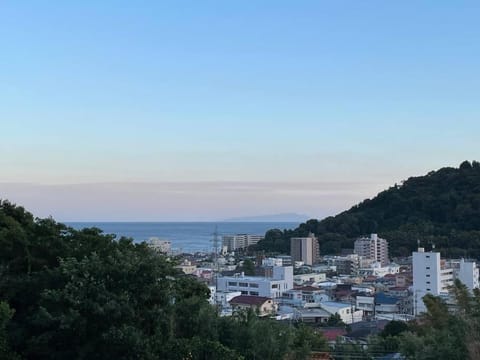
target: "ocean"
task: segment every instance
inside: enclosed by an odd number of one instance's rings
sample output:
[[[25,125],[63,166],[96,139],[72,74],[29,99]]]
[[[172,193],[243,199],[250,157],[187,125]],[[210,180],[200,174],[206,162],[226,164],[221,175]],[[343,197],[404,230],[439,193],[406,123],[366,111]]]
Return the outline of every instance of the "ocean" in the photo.
[[[250,234],[263,235],[270,229],[294,229],[300,224],[296,222],[70,222],[66,224],[76,229],[88,227],[96,227],[102,229],[104,233],[133,238],[137,242],[141,242],[147,240],[151,237],[157,237],[161,239],[171,241],[172,245],[172,249],[182,252],[210,252],[213,248],[213,235],[216,227],[220,241],[222,235],[241,234]]]

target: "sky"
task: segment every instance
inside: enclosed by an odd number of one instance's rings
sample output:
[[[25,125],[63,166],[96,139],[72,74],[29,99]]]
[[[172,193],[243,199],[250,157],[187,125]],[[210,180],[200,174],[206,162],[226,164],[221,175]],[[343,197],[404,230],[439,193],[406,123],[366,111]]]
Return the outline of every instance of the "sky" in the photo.
[[[400,181],[446,166],[457,166],[464,160],[478,159],[480,74],[480,3],[476,1],[202,1],[50,1],[0,1],[0,197],[22,205],[39,217],[52,216],[61,221],[205,221],[242,216],[295,212],[318,218],[334,214]]]

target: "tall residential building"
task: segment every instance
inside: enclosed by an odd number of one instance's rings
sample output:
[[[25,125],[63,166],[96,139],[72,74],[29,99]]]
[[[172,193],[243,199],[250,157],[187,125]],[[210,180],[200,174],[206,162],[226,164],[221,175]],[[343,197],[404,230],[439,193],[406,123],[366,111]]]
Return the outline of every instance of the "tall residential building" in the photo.
[[[446,295],[448,294],[448,287],[453,284],[453,268],[446,266],[446,262],[440,258],[440,253],[436,252],[425,252],[423,248],[419,248],[417,252],[413,252],[412,256],[413,274],[413,285],[412,287],[414,300],[414,315],[416,315],[426,311],[425,305],[422,299],[426,294],[431,294],[435,296]]]
[[[382,238],[379,238],[377,234],[371,234],[370,237],[366,237],[360,238],[355,241],[354,248],[354,252],[360,256],[378,262],[380,262],[383,267],[389,263],[388,248],[388,241]]]
[[[475,261],[466,261],[462,258],[460,261],[456,261],[457,264],[451,264],[454,269],[454,276],[460,280],[464,285],[466,285],[470,292],[473,292],[473,289],[480,288],[479,275],[479,269]]]
[[[319,246],[318,239],[311,232],[308,237],[297,237],[291,238],[290,242],[291,248],[291,256],[293,261],[302,261],[307,265],[311,265],[316,264],[319,260]]]
[[[249,246],[254,245],[264,238],[264,235],[238,234],[235,235],[224,235],[222,238],[223,246],[226,246],[229,252],[234,251],[238,249],[244,249]]]

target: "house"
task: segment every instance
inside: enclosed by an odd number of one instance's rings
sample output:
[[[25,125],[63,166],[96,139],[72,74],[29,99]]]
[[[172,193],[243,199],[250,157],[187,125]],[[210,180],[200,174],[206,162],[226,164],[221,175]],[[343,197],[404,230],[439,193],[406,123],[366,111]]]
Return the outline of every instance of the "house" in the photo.
[[[327,302],[323,302],[319,305],[324,309],[332,314],[338,314],[343,322],[346,324],[351,324],[362,320],[363,316],[363,310],[354,310],[353,304],[337,302],[329,301]]]
[[[398,313],[399,311],[399,307],[400,299],[396,297],[386,295],[385,293],[379,293],[375,294],[375,312],[380,314],[383,313]]]
[[[319,329],[321,333],[322,333],[324,337],[330,344],[334,344],[337,339],[337,338],[345,336],[347,333],[346,329],[342,327],[340,328],[321,328]]]
[[[255,311],[259,316],[264,316],[273,315],[277,310],[277,304],[270,298],[266,297],[245,295],[241,295],[233,298],[229,302],[233,310],[233,311],[240,310],[244,310],[251,309]]]
[[[305,323],[318,324],[323,324],[327,323],[330,318],[332,314],[329,312],[321,308],[307,308],[303,309],[299,309],[295,310],[294,314],[294,318],[301,321]]]

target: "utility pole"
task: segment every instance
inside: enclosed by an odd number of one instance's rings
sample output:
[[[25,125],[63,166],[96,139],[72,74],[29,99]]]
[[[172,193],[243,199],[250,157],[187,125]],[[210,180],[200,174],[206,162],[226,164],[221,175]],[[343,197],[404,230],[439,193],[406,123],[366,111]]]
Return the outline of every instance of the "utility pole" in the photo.
[[[217,298],[218,286],[218,278],[219,266],[218,262],[219,242],[219,237],[217,225],[216,225],[214,230],[212,242],[213,242],[214,259],[213,263],[214,271],[215,295],[214,303],[218,306]]]

